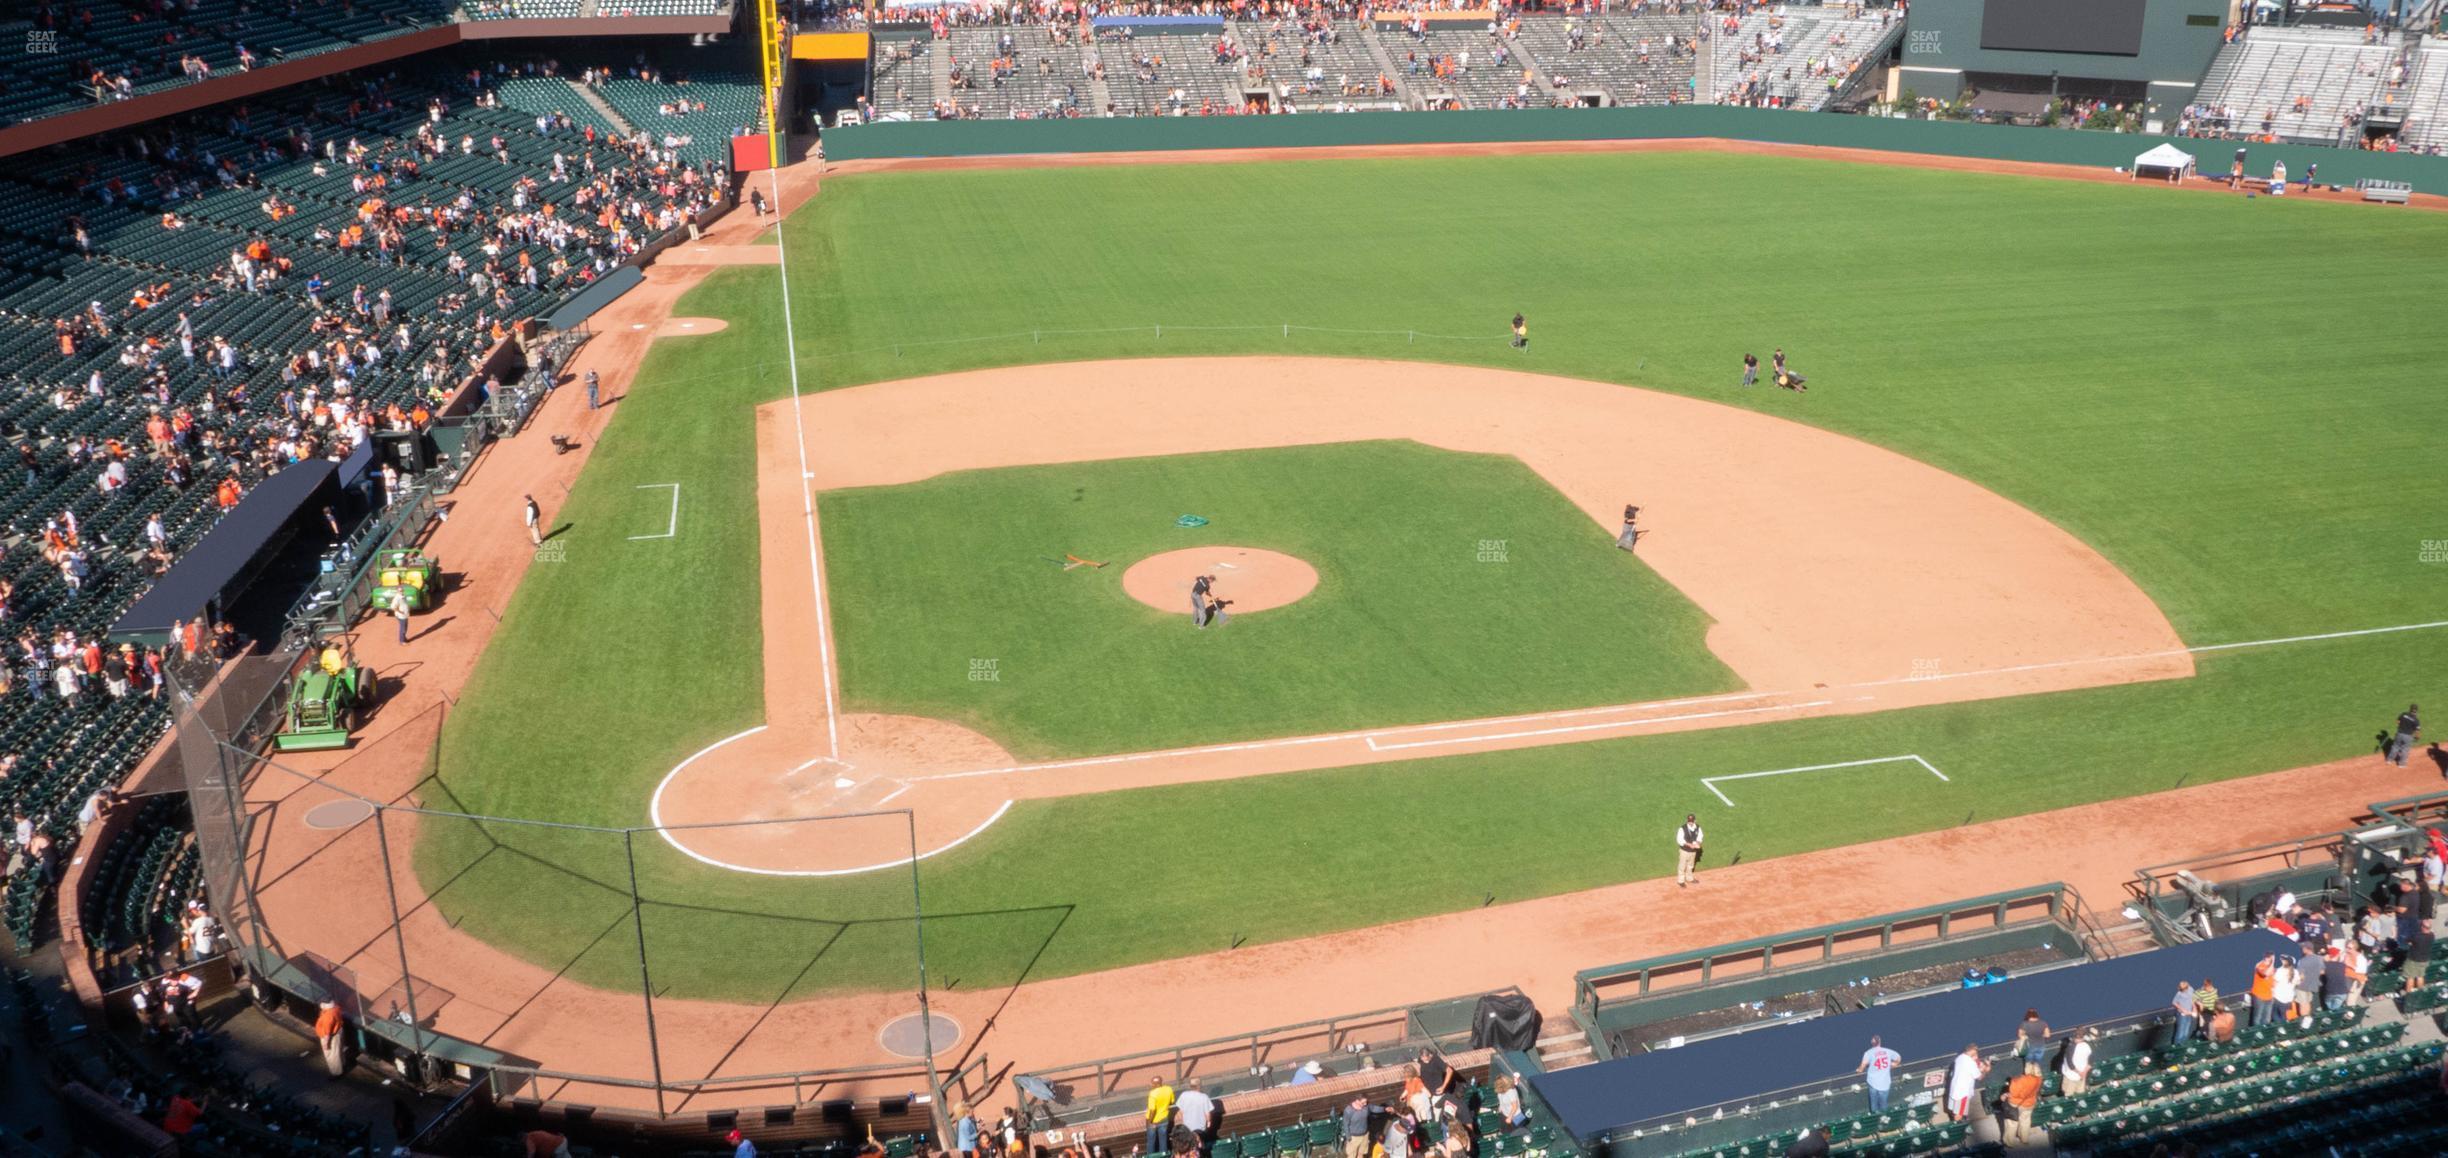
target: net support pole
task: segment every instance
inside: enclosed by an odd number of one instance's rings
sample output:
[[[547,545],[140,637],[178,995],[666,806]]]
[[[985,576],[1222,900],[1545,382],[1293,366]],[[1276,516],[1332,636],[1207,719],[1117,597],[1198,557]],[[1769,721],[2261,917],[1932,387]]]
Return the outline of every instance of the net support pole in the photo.
[[[396,886],[395,869],[388,843],[385,819],[388,809],[378,805],[374,816],[388,902],[392,918],[391,927],[402,974],[401,986],[410,1022],[412,1048],[420,1056],[425,1053],[425,1033],[414,995],[413,979],[406,950]]]
[[[951,1125],[944,1100],[945,1091],[937,1062],[932,1030],[932,1019],[924,942],[923,909],[914,810],[903,809],[909,840],[909,861],[912,902],[912,922],[916,956],[921,1039],[929,1083],[935,1092],[935,1112],[931,1115],[937,1123],[937,1139],[942,1141]]]
[[[642,909],[634,850],[634,831],[623,830],[623,837],[632,910],[632,922],[637,944],[637,955],[658,1118],[666,1117],[665,1086],[660,1060],[658,1034],[653,1005],[653,992],[642,920]]]

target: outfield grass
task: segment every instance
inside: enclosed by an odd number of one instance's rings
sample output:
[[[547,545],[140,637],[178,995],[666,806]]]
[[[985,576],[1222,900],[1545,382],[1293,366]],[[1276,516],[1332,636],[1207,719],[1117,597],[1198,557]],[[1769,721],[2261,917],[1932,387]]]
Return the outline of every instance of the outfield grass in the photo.
[[[1706,616],[1515,458],[1443,451],[1408,442],[1372,442],[963,472],[902,486],[833,491],[819,497],[844,708],[955,719],[1027,758],[1108,753],[1705,694],[1743,686],[1705,647]],[[1152,609],[1122,592],[1122,571],[1138,558],[1210,542],[1283,551],[1317,567],[1320,586],[1292,606],[1236,617],[1225,631],[1189,631],[1185,611]],[[1066,572],[1057,562],[1067,550],[1111,564]],[[971,680],[970,662],[994,659],[996,680]],[[1194,530],[1175,525],[1186,511],[1210,520]]]
[[[2429,334],[2410,311],[2448,294],[2448,216],[1728,154],[1641,154],[915,173],[837,178],[788,224],[804,377],[823,386],[1034,360],[1251,352],[1426,358],[1525,367],[1497,336],[1516,308],[1534,322],[1529,368],[1714,398],[1853,434],[1967,476],[2068,527],[2134,576],[2192,644],[2212,644],[2448,618],[2448,567],[2418,562],[2422,541],[2448,538],[2448,495],[2427,440]],[[1663,874],[1654,831],[1697,805],[1719,850],[1755,859],[2353,755],[2406,703],[2448,693],[2436,632],[2206,654],[2195,680],[1029,803],[970,845],[923,864],[931,963],[970,988],[1324,931]],[[752,406],[785,390],[772,269],[718,271],[678,312],[728,318],[724,333],[659,344],[567,504],[568,562],[533,568],[446,731],[437,793],[480,812],[639,825],[653,783],[686,753],[758,721]],[[880,882],[779,881],[709,870],[648,840],[638,845],[656,986],[674,993],[765,1000],[906,979],[906,906]],[[521,833],[460,830],[419,841],[419,866],[447,916],[577,980],[625,986],[617,855]],[[1727,814],[1698,776],[1905,753],[1931,758],[1952,782],[1879,772],[1747,782]],[[1731,390],[1741,352],[1781,345],[1814,380],[1808,397]],[[630,544],[665,508],[637,484],[675,481],[688,493],[680,538]],[[1481,342],[1282,332],[1287,323],[1488,337]],[[1149,331],[951,344],[964,335],[1127,326]],[[1386,871],[1428,846],[1451,875]],[[2376,292],[2327,303],[2318,287],[2348,277]]]

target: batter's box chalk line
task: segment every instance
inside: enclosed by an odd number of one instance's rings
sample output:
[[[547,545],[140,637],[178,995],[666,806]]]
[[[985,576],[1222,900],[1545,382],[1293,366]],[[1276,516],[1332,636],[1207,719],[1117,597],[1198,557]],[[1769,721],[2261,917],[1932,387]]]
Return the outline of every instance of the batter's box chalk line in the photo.
[[[1730,809],[1736,804],[1717,786],[1721,782],[1873,766],[1894,763],[1910,763],[1917,764],[1939,780],[1952,783],[1950,778],[1924,758],[1916,754],[1902,755],[1734,774],[1726,774],[1701,778],[1701,783]]]

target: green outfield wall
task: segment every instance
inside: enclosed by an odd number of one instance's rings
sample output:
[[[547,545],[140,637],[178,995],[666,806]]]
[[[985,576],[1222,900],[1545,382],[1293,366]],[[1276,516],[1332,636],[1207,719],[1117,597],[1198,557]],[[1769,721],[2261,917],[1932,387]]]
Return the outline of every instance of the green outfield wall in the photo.
[[[2134,156],[2166,140],[2196,155],[2204,173],[2225,173],[2236,143],[2116,133],[1709,106],[1650,106],[1619,108],[1322,114],[1242,117],[1120,118],[1012,121],[891,122],[827,130],[822,141],[829,160],[1446,143],[1528,142],[1714,138],[2089,166],[2105,169],[2129,164]],[[2448,193],[2448,157],[2379,153],[2290,144],[2251,144],[2249,170],[2266,174],[2270,162],[2282,159],[2297,178],[2317,162],[2322,181],[2349,185],[2359,178],[2399,179],[2426,193]]]

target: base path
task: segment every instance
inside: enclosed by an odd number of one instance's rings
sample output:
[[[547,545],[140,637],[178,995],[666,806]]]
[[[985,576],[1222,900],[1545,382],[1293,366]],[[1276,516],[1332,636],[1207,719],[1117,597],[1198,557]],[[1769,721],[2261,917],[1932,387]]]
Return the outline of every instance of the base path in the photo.
[[[2125,574],[2056,525],[1972,482],[1867,443],[1748,409],[1613,384],[1483,368],[1335,359],[1248,357],[1078,363],[969,372],[835,390],[798,401],[808,471],[803,478],[787,401],[759,412],[760,493],[768,728],[691,757],[656,789],[657,817],[714,821],[891,807],[914,809],[921,854],[957,846],[1025,799],[2191,676],[2192,657],[2158,608]],[[835,752],[823,703],[798,691],[825,683],[818,617],[821,564],[803,491],[909,483],[949,471],[1369,440],[1408,439],[1451,450],[1516,456],[1600,526],[1592,550],[1612,538],[1627,500],[1644,506],[1641,558],[1714,619],[1707,644],[1747,685],[1735,694],[1316,736],[1277,736],[1194,749],[1084,756],[1032,763],[882,760]],[[709,830],[667,837],[698,860],[754,872],[824,875],[889,868],[868,842],[778,842],[758,857],[731,856]],[[1231,561],[1194,551],[1162,565],[1185,568],[1134,591],[1143,601],[1187,614],[1187,577]],[[1155,383],[1232,401],[1194,414],[1144,404]],[[811,758],[844,759],[815,791],[801,780]],[[987,740],[943,723],[973,749]]]

